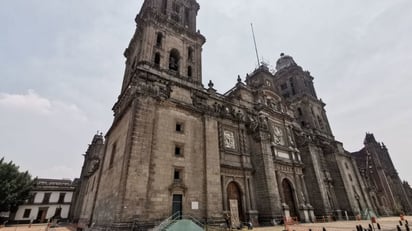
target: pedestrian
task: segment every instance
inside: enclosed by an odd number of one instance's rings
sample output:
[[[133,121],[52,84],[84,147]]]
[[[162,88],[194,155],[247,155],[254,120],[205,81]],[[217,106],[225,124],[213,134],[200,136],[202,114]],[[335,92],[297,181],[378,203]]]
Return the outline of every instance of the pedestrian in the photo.
[[[226,224],[227,229],[230,230],[231,227],[230,222],[231,224],[230,218],[230,216],[227,212],[226,214],[225,212],[224,217]]]

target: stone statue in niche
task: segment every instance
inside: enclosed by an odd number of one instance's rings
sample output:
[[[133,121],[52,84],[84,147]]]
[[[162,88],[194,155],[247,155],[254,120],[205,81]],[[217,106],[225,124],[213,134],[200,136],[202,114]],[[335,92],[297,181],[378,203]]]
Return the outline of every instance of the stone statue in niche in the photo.
[[[224,137],[224,147],[226,148],[235,149],[235,143],[234,136],[233,132],[226,130],[225,129],[223,133]]]
[[[303,204],[306,204],[306,199],[303,192],[299,192],[301,193],[301,196]]]
[[[258,128],[259,124],[257,120],[257,118],[255,118],[255,117],[251,115],[247,115],[246,118],[246,122],[247,126],[251,132],[256,132],[257,128]]]
[[[287,127],[288,139],[290,146],[294,146],[295,144],[293,140],[291,128],[289,127]]]
[[[268,123],[267,119],[264,115],[260,114],[259,117],[259,123],[260,127],[264,130],[268,129]]]
[[[94,173],[99,167],[100,160],[96,158],[96,159],[91,160],[89,167],[88,172],[90,175]]]
[[[239,110],[238,111],[235,116],[237,117],[235,118],[239,120],[242,121],[244,117],[242,112]]]
[[[279,127],[275,125],[274,124],[272,128],[273,130],[273,140],[274,144],[279,145],[284,145],[284,141],[282,129]]]

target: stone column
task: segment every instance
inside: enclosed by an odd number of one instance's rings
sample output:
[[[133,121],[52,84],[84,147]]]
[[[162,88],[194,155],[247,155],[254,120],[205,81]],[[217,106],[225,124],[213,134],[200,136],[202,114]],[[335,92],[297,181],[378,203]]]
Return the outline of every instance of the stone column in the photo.
[[[223,215],[222,200],[225,200],[227,198],[222,198],[221,190],[225,190],[221,188],[220,164],[219,145],[218,136],[215,135],[218,134],[218,125],[217,121],[212,119],[208,116],[205,115],[203,118],[204,126],[204,161],[205,181],[206,207],[206,219],[212,219],[221,218]]]

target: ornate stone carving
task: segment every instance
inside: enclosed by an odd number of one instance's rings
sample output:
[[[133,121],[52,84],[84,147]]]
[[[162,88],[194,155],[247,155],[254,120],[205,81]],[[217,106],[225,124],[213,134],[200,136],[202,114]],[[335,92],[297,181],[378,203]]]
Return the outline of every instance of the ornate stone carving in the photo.
[[[225,130],[223,131],[224,139],[224,146],[225,148],[234,149],[236,148],[234,136],[234,133],[231,131]]]
[[[136,88],[136,92],[144,95],[151,96],[159,100],[164,100],[170,97],[170,92],[171,94],[172,90],[169,84],[165,85],[157,84],[154,82],[150,82],[140,81],[142,82],[138,82]]]
[[[98,170],[100,161],[98,158],[94,158],[96,159],[92,159],[90,162],[87,174],[89,176],[91,175]]]
[[[293,135],[291,127],[288,126],[287,129],[287,133],[289,145],[292,147],[295,146],[295,143],[293,139]]]
[[[273,132],[272,137],[272,142],[277,145],[283,145],[285,144],[283,130],[282,132],[282,128],[276,125],[273,125],[272,128]]]
[[[169,192],[172,193],[178,191],[180,191],[184,193],[187,191],[187,187],[184,183],[179,181],[180,182],[173,182],[168,188]]]

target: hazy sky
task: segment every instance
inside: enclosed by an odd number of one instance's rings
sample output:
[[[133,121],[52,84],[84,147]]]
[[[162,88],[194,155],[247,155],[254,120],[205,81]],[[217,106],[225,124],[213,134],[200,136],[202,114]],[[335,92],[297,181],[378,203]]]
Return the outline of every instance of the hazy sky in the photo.
[[[243,77],[257,66],[250,26],[251,21],[254,26],[260,57],[273,67],[281,51],[292,56],[296,62],[313,75],[318,96],[327,104],[326,108],[329,120],[336,139],[342,142],[348,151],[356,151],[362,148],[365,132],[373,132],[377,140],[385,143],[402,178],[412,183],[412,154],[409,147],[412,137],[412,41],[412,0],[288,0],[199,0],[201,8],[198,15],[198,28],[207,40],[203,48],[203,84],[212,80],[219,92],[223,93],[235,85],[238,73]],[[143,0],[1,0],[0,8],[0,156],[13,161],[34,176],[53,178],[73,178],[79,176],[84,154],[93,136],[98,130],[106,132],[111,124],[113,114],[111,109],[120,91],[125,61],[123,54],[135,29],[134,19],[140,8]]]

